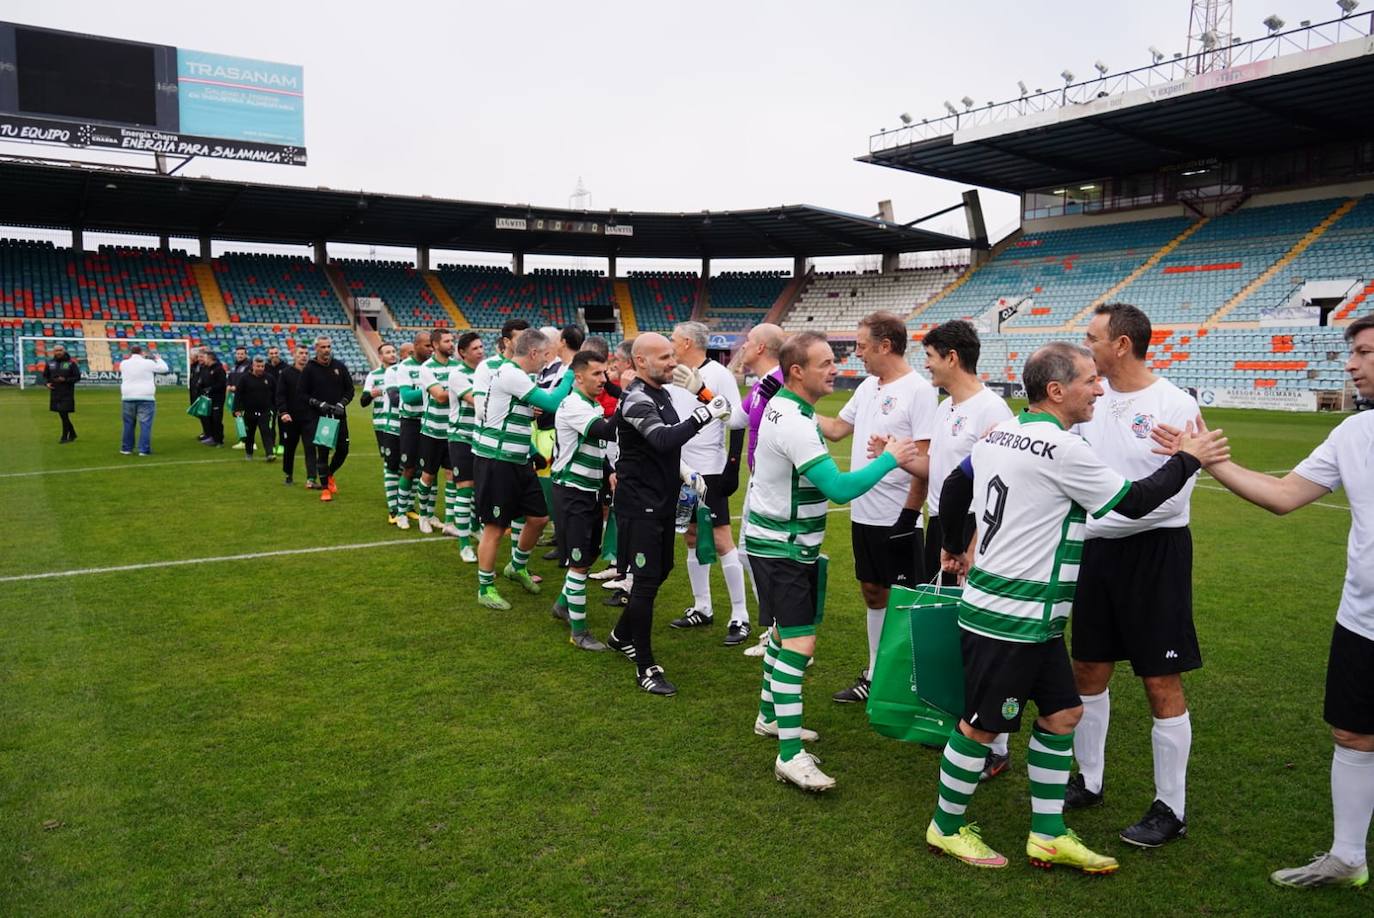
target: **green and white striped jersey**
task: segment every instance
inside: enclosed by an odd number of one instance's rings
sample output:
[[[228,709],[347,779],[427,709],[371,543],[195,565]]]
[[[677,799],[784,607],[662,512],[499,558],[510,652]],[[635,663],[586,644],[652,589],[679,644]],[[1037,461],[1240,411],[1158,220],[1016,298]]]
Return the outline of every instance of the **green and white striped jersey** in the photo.
[[[806,472],[829,455],[816,422],[813,408],[784,387],[769,402],[760,423],[749,495],[748,526],[745,541],[747,554],[772,558],[787,558],[806,563],[815,563],[824,539],[828,505],[826,498],[806,477]]]
[[[973,514],[979,522],[978,543],[960,605],[960,626],[969,631],[1002,640],[1038,644],[1062,635],[1072,608],[1089,507],[1095,519],[1108,514],[1127,492],[1131,483],[1104,464],[1081,437],[1062,428],[1056,418],[1046,413],[1026,413],[1001,423],[975,444],[970,459],[974,474]]]
[[[419,379],[421,364],[411,356],[399,362],[395,367],[396,378],[398,387],[420,387]],[[423,402],[415,404],[408,404],[402,401],[398,410],[399,419],[417,419],[421,417],[424,411]]]
[[[586,491],[599,492],[603,478],[603,461],[605,454],[605,441],[587,434],[591,424],[605,416],[602,407],[575,387],[561,402],[555,416],[556,441],[550,475],[553,482]]]
[[[473,376],[475,370],[460,360],[454,362],[448,381],[449,401],[449,440],[473,444],[475,431],[475,408],[464,396],[473,393]]]
[[[369,392],[374,388],[383,388],[383,394],[372,401],[372,423],[375,430],[394,434],[399,432],[399,418],[396,407],[386,393],[389,367],[379,366],[367,374],[363,386],[364,390]]]
[[[478,416],[474,452],[477,456],[523,464],[529,462],[533,408],[523,400],[536,388],[533,377],[512,361],[501,358],[489,371],[486,394],[481,403],[481,410]]]
[[[421,420],[421,434],[433,438],[447,440],[449,427],[449,407],[446,402],[442,403],[430,398],[429,387],[437,385],[447,391],[450,374],[459,362],[451,360],[446,363],[441,363],[431,357],[421,365],[418,384],[424,393],[423,402],[424,410]]]

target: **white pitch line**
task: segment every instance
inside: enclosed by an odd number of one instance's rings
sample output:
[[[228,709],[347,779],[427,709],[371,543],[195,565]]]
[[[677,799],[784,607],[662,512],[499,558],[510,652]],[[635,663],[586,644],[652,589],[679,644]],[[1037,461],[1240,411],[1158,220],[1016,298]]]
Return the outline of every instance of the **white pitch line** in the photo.
[[[125,464],[94,467],[70,468],[57,468],[22,472],[0,473],[0,479],[9,478],[30,477],[54,474],[80,473],[137,468],[148,468],[179,465],[216,463],[230,461],[232,457],[196,460],[176,460],[145,462],[131,455]]]
[[[0,577],[0,583],[49,579],[144,570],[169,567],[252,560],[265,558],[402,545],[451,544],[453,540],[445,538],[415,539],[402,538],[368,542],[271,551],[232,555],[152,562],[124,565],[48,572]]]

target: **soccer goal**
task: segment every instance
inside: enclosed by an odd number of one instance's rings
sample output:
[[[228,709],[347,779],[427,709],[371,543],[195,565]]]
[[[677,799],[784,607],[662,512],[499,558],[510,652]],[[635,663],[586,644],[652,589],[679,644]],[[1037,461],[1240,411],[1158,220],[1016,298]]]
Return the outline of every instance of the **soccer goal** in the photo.
[[[191,340],[183,338],[124,338],[73,336],[31,336],[17,335],[16,340],[16,353],[20,389],[42,385],[42,369],[59,343],[77,360],[82,376],[82,384],[116,385],[120,382],[119,365],[134,344],[143,346],[145,354],[160,356],[169,366],[168,373],[159,375],[157,380],[160,385],[187,385],[190,360]]]

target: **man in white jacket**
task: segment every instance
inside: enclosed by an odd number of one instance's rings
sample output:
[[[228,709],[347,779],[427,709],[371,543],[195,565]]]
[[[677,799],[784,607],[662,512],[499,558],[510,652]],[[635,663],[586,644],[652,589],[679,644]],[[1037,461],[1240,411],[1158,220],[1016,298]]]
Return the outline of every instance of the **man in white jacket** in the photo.
[[[151,360],[143,355],[141,346],[135,345],[120,365],[123,431],[121,450],[122,455],[131,455],[134,447],[135,423],[139,430],[139,455],[151,455],[151,434],[156,405],[155,400],[156,379],[155,374],[168,372],[169,368],[166,362],[155,354]]]

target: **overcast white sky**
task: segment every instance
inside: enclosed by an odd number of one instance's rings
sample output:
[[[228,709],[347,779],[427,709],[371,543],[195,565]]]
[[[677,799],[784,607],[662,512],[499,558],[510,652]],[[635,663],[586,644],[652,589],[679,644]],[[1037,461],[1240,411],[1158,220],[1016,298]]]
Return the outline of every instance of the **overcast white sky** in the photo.
[[[1185,50],[1189,0],[984,0],[968,2],[921,0],[624,2],[323,2],[243,0],[218,4],[171,4],[146,0],[6,0],[0,16],[16,22],[303,65],[305,69],[307,168],[200,159],[186,167],[189,175],[564,207],[581,176],[596,208],[699,211],[805,203],[868,215],[887,197],[903,222],[958,202],[961,185],[855,162],[873,131],[898,125],[898,112],[935,118],[944,100],[969,95],[981,103],[1015,97],[1018,78],[1033,88],[1058,85],[1064,67],[1084,77],[1098,58],[1117,71],[1148,63],[1150,44],[1168,52]],[[1233,31],[1246,38],[1260,37],[1265,15],[1322,21],[1339,15],[1334,0],[1236,0]],[[988,229],[997,236],[1014,226],[1018,204],[1011,195],[982,191]],[[963,231],[957,214],[929,223],[930,228]]]

